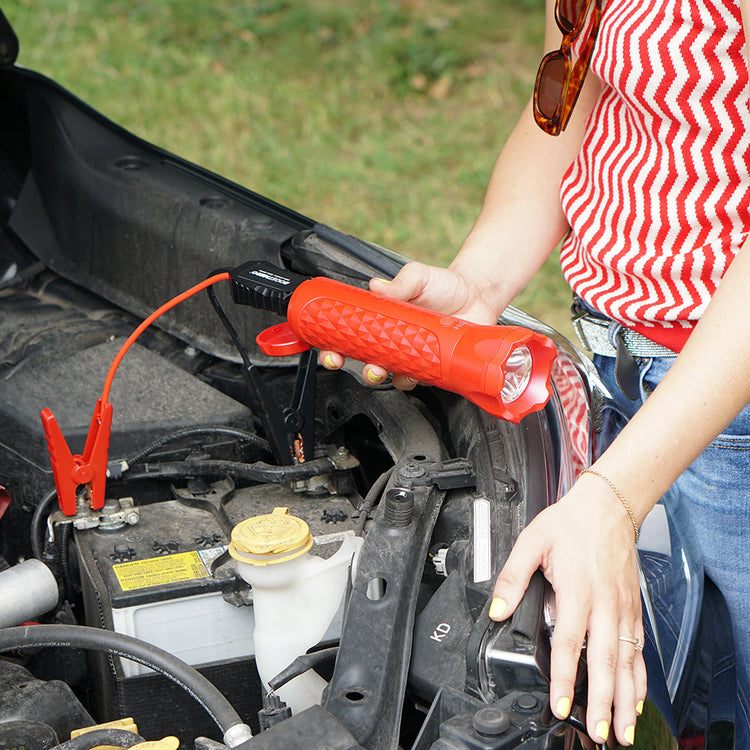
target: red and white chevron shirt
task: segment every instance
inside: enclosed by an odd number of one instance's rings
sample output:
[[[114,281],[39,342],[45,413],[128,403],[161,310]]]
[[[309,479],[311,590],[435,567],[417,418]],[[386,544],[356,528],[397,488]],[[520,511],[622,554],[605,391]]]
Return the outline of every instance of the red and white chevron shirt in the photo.
[[[750,93],[739,2],[732,0],[606,0],[590,71],[603,81],[603,91],[589,118],[581,152],[562,180],[561,199],[571,230],[563,245],[561,256],[563,273],[575,292],[593,307],[655,341],[679,351],[710,300],[723,275],[750,231]]]

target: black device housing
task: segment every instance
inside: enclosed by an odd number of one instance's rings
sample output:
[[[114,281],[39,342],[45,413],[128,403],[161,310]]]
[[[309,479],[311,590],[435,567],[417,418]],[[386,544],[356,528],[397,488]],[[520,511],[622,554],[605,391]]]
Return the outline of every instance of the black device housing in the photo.
[[[266,310],[282,315],[286,314],[289,301],[294,291],[301,282],[305,280],[304,276],[286,270],[268,263],[250,261],[231,271],[233,301],[238,304],[249,306],[257,309]]]

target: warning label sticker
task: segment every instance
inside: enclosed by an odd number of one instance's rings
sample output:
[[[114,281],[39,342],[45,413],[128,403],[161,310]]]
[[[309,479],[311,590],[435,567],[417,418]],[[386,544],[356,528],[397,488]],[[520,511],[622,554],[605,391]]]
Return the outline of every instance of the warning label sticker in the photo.
[[[203,562],[207,550],[179,553],[165,556],[114,564],[112,568],[118,580],[123,592],[158,586],[196,579],[206,578],[210,576],[210,558]],[[219,547],[217,554],[221,554],[224,548]]]

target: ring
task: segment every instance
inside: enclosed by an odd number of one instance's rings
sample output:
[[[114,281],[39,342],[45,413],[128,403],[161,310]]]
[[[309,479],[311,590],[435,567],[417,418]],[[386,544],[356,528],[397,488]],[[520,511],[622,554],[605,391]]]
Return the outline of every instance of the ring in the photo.
[[[630,643],[634,647],[636,651],[642,651],[644,646],[644,642],[640,639],[636,637],[631,638],[624,636],[619,636],[618,640],[624,642]]]

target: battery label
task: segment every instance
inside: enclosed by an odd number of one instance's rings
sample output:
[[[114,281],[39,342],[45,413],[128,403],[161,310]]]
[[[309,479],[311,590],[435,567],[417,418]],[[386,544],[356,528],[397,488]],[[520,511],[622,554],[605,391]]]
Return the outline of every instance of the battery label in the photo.
[[[165,556],[114,564],[112,568],[123,592],[210,577],[210,567],[211,559],[206,559],[206,553],[214,550],[204,550],[179,553]],[[217,557],[226,547],[218,547],[215,551]]]

